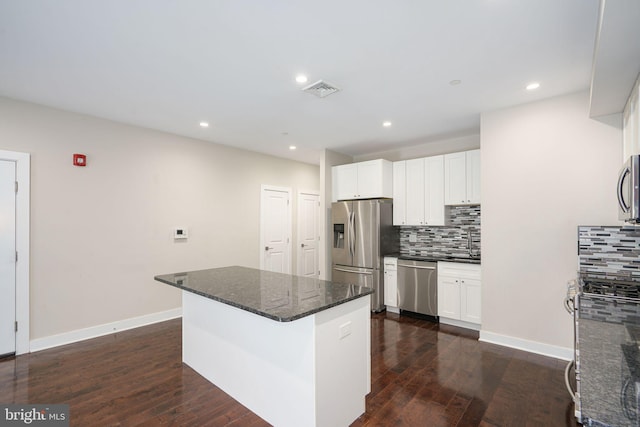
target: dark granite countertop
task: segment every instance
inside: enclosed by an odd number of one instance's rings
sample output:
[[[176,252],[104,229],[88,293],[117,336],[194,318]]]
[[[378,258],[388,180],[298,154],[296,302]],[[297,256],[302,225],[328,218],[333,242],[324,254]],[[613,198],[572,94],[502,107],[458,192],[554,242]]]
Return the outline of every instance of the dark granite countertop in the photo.
[[[408,255],[397,253],[384,255],[390,257],[395,257],[399,259],[421,261],[433,262],[442,261],[459,263],[476,264],[481,264],[481,258],[470,258],[458,257],[439,255]]]
[[[155,280],[259,315],[280,322],[290,322],[373,293],[373,289],[361,286],[340,284],[322,280],[272,272],[237,266],[226,267],[156,276]]]

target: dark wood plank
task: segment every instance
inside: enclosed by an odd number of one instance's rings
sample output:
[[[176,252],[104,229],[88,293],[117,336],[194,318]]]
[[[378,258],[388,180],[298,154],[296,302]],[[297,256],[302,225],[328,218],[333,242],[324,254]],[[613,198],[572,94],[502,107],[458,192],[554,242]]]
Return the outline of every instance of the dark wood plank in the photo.
[[[554,359],[480,342],[476,332],[389,313],[372,315],[372,390],[366,400],[366,412],[351,426],[541,426],[576,426],[571,399],[564,388],[563,372],[565,363]],[[150,426],[165,425],[188,426],[267,426],[267,423],[181,362],[181,321],[178,319],[23,356],[0,359],[0,403],[68,403],[73,426]]]

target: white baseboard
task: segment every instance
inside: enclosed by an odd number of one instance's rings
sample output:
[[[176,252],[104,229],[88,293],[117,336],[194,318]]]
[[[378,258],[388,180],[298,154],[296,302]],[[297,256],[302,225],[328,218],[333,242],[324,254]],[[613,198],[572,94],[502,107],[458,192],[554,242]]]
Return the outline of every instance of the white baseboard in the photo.
[[[568,361],[573,360],[574,356],[574,352],[572,348],[561,347],[513,337],[494,333],[481,330],[479,340],[485,342],[495,344],[512,348]]]
[[[59,334],[36,339],[30,341],[30,351],[34,352],[102,336],[114,333],[172,319],[177,318],[182,316],[182,308],[167,310],[168,311],[159,312],[100,325],[82,329],[75,330]]]
[[[478,324],[468,322],[459,320],[442,317],[440,317],[439,320],[440,323],[454,326],[472,330],[479,331],[480,329],[480,325]]]

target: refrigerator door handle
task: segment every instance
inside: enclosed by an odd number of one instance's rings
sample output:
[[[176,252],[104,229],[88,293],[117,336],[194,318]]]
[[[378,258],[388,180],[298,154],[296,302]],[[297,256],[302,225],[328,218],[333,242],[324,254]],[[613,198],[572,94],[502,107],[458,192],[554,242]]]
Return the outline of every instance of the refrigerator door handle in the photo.
[[[355,212],[350,212],[349,223],[350,249],[349,247],[350,253],[352,258],[355,257]]]

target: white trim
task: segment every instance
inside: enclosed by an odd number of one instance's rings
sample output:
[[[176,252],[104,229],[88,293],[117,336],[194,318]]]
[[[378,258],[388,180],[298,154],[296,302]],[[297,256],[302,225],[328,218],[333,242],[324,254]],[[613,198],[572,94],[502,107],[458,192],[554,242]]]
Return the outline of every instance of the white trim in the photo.
[[[481,325],[460,320],[447,318],[443,317],[440,317],[439,320],[440,323],[458,327],[478,331],[480,331],[480,327]]]
[[[141,316],[113,322],[82,329],[75,330],[51,336],[35,339],[31,341],[31,351],[34,352],[98,337],[122,331],[177,318],[182,316],[182,308],[177,308],[165,311],[153,313]]]
[[[320,203],[320,194],[316,191],[303,191],[299,190],[297,194],[297,210],[296,214],[297,222],[296,247],[296,252],[298,250],[296,266],[296,275],[301,275],[300,273],[302,269],[302,258],[301,254],[302,250],[301,245],[301,236],[302,234],[301,229],[302,225],[301,216],[301,202],[304,195],[308,195],[317,197],[318,204],[316,218],[316,233],[318,237],[316,245],[316,260],[317,272],[313,278],[319,278],[319,274],[320,266],[319,262],[320,242],[321,238],[319,228],[321,218]]]
[[[16,178],[19,184],[19,189],[16,195],[16,250],[18,254],[18,261],[16,265],[16,320],[18,324],[18,330],[16,334],[16,355],[29,353],[30,331],[29,299],[30,281],[29,271],[30,267],[30,154],[0,150],[0,160],[16,161]]]
[[[574,351],[570,348],[562,347],[523,339],[480,330],[480,336],[479,340],[485,342],[499,345],[538,354],[568,361],[573,360],[574,356]]]
[[[265,269],[264,262],[264,250],[265,244],[263,232],[265,228],[264,225],[263,198],[265,191],[272,191],[287,192],[289,201],[287,212],[287,217],[288,241],[287,245],[288,257],[287,263],[288,271],[285,273],[292,274],[293,265],[292,242],[293,239],[292,234],[292,212],[293,200],[292,189],[289,187],[281,187],[262,184],[260,194],[260,228],[259,232],[260,236],[259,257],[260,261],[260,269]]]

